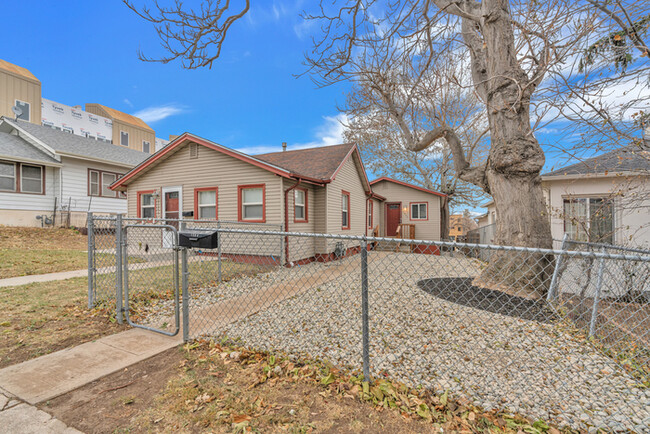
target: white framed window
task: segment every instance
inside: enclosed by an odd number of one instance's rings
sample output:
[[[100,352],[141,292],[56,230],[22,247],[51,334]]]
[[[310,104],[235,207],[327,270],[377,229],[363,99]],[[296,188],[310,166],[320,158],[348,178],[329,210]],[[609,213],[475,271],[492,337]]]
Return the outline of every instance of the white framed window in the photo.
[[[410,218],[412,220],[428,220],[428,205],[427,201],[422,203],[411,203],[410,208],[411,213]]]
[[[138,213],[138,217],[143,218],[155,218],[155,200],[152,192],[138,192],[138,202],[139,206]]]
[[[307,190],[303,189],[296,188],[294,191],[294,221],[307,222]]]
[[[345,191],[342,192],[341,207],[342,229],[350,229],[350,193]]]
[[[30,193],[43,194],[43,166],[33,166],[29,165],[21,164],[21,179],[20,186],[21,192]]]
[[[99,196],[100,194],[100,177],[99,172],[94,170],[90,170],[89,173],[89,195],[92,196]]]
[[[368,220],[367,224],[368,228],[372,228],[373,226],[373,215],[374,207],[373,202],[372,200],[368,200],[367,211]]]
[[[569,198],[563,199],[564,229],[571,240],[613,244],[614,240],[614,210],[613,201],[602,198],[593,197],[589,198]]]
[[[0,191],[16,191],[16,163],[0,162]]]
[[[150,142],[148,141],[143,141],[142,144],[142,152],[149,153],[150,153]]]
[[[129,133],[124,131],[121,131],[120,134],[120,145],[128,147],[129,145]]]
[[[216,187],[212,188],[205,188],[195,189],[196,210],[196,218],[201,219],[217,219],[217,200],[218,196]]]
[[[116,192],[113,191],[108,187],[117,180],[117,175],[113,173],[103,172],[101,175],[101,195],[105,197],[117,197]]]
[[[240,211],[239,220],[242,221],[265,222],[265,185],[250,185],[248,186],[239,186]]]
[[[20,109],[21,109],[22,113],[18,116],[17,115],[17,119],[25,120],[26,121],[30,121],[31,117],[30,109],[31,109],[30,103],[18,100],[15,100],[15,106]]]
[[[62,131],[70,134],[74,134],[74,129],[70,127],[66,126],[63,126],[62,129]]]

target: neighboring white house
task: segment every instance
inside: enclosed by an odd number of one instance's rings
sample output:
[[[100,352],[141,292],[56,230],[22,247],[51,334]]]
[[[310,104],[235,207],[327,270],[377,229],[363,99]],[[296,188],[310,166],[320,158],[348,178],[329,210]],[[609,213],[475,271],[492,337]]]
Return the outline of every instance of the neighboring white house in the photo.
[[[151,154],[72,134],[29,122],[0,117],[0,224],[14,226],[66,225],[85,226],[87,211],[103,214],[127,213],[126,195],[111,190],[107,187]]]
[[[559,248],[565,232],[571,240],[650,248],[650,151],[640,145],[631,145],[546,173],[542,175],[542,188],[549,210],[552,236],[554,240],[554,247]],[[490,201],[482,206],[488,208],[487,213],[477,218],[480,228],[496,222],[497,217],[494,202]]]

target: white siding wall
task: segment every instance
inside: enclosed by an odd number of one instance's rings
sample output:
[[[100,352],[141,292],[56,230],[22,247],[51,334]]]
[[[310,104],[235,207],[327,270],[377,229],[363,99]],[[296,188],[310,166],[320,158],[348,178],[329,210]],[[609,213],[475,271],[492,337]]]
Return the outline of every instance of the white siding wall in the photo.
[[[23,210],[45,212],[52,213],[54,205],[54,197],[58,184],[58,168],[50,167],[45,167],[45,195],[18,193],[0,192],[0,210]]]
[[[72,211],[79,212],[88,212],[90,203],[90,211],[100,213],[127,213],[127,200],[118,198],[92,197],[88,195],[88,169],[104,170],[110,172],[122,174],[126,173],[129,169],[128,168],[83,160],[63,157],[62,160],[63,165],[62,172],[62,186],[60,199],[60,205],[67,207],[69,202]]]

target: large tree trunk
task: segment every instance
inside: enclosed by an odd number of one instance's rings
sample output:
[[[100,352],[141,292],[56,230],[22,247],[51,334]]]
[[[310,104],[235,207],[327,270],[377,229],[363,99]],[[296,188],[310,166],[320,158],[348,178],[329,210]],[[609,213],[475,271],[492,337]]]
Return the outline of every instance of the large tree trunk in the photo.
[[[449,197],[441,197],[440,220],[440,236],[442,240],[448,240],[449,238],[450,223],[449,219],[450,214],[449,207]]]

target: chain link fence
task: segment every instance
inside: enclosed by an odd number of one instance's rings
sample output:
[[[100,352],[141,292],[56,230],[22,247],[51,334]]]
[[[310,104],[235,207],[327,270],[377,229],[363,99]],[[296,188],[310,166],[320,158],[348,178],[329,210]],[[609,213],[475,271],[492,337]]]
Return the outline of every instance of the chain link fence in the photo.
[[[413,387],[424,387],[462,397],[486,409],[500,409],[576,429],[648,432],[650,421],[650,252],[566,243],[560,251],[483,245],[322,234],[302,234],[255,226],[190,221],[177,223],[179,228],[210,228],[218,232],[219,248],[180,250],[186,257],[183,275],[185,333],[190,338],[209,336],[233,340],[254,348],[329,361],[340,367],[361,372],[368,378],[388,377]],[[133,262],[144,244],[155,253],[166,249],[161,228],[127,228],[125,246],[131,314],[140,325],[173,332],[176,303],[172,289],[173,269],[164,269],[161,260],[148,269],[149,262]],[[135,271],[144,272],[142,281],[134,278]]]

